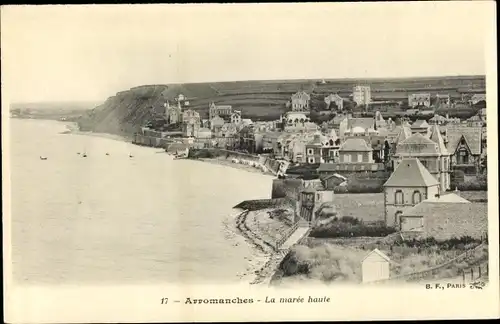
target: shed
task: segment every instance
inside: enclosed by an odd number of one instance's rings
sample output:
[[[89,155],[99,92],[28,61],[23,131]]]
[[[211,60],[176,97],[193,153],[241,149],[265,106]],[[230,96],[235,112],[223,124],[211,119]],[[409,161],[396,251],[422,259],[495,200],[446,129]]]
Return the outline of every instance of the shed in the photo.
[[[362,261],[362,282],[364,283],[382,280],[388,279],[390,275],[390,261],[389,257],[379,250],[374,248]]]

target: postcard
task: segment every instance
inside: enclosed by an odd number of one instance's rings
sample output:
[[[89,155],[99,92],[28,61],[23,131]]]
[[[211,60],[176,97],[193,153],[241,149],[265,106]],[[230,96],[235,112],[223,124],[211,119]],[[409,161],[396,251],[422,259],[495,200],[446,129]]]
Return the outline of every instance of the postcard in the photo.
[[[416,2],[86,5],[2,6],[1,18],[4,311],[7,323],[35,323],[312,321],[499,318],[497,136],[496,13],[494,1]]]

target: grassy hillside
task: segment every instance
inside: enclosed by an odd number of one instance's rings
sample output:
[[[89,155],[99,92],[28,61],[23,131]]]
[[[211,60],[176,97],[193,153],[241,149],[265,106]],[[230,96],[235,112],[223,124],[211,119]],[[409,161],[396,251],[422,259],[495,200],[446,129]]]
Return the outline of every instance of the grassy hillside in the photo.
[[[454,98],[460,98],[462,94],[485,90],[485,76],[463,76],[459,77],[444,77],[401,79],[367,79],[363,80],[355,79],[302,80],[245,81],[162,85],[147,85],[120,92],[105,101],[80,119],[80,125],[82,129],[119,134],[129,134],[133,132],[156,114],[160,114],[164,112],[163,104],[167,98],[172,102],[177,95],[182,94],[188,98],[191,108],[199,112],[203,118],[208,118],[208,106],[210,102],[232,105],[234,109],[241,110],[244,118],[251,118],[255,120],[271,120],[276,119],[286,111],[285,104],[289,99],[291,95],[299,90],[304,90],[311,94],[312,98],[311,102],[313,110],[322,110],[323,99],[326,94],[335,92],[346,98],[351,94],[353,86],[359,84],[370,84],[372,91],[372,96],[377,100],[405,99],[409,93],[425,91],[433,94],[438,93],[448,93]]]

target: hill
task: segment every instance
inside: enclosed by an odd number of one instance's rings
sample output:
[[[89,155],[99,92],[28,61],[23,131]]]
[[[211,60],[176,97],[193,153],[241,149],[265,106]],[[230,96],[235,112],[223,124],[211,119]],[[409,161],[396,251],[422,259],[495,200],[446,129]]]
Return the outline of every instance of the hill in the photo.
[[[198,111],[203,118],[207,118],[209,103],[233,105],[233,109],[241,110],[244,118],[250,118],[254,120],[275,120],[287,110],[285,106],[291,95],[299,90],[303,90],[311,94],[312,110],[319,110],[324,96],[330,93],[337,93],[347,99],[352,92],[352,87],[358,84],[367,84],[371,86],[372,97],[376,100],[405,100],[410,93],[426,91],[432,94],[441,93],[448,93],[453,99],[458,99],[464,94],[485,91],[485,76],[453,76],[451,77],[436,77],[397,79],[345,79],[246,81],[203,83],[156,85],[144,85],[120,92],[109,98],[102,104],[91,110],[79,120],[80,127],[85,130],[118,134],[131,134],[156,115],[164,113],[163,103],[168,99],[171,103],[181,93],[189,100],[191,109]]]

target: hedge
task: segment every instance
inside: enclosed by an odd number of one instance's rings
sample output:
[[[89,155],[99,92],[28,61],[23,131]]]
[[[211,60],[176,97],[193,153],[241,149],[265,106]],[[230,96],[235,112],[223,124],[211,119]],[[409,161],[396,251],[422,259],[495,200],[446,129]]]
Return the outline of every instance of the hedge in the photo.
[[[487,176],[485,175],[478,175],[475,180],[470,180],[457,184],[457,188],[462,191],[487,191],[488,187],[487,180]]]
[[[464,248],[471,244],[480,244],[481,240],[473,238],[469,236],[463,236],[459,238],[453,237],[447,240],[443,240],[437,241],[434,237],[430,237],[423,239],[415,239],[403,241],[398,241],[394,242],[395,245],[408,247],[425,248],[437,247],[441,250],[466,249]]]
[[[379,223],[367,225],[360,220],[349,216],[345,216],[339,219],[335,218],[332,222],[323,226],[317,228],[313,228],[310,234],[311,237],[320,238],[357,237],[383,237],[396,232],[396,228],[388,227],[384,224]]]

